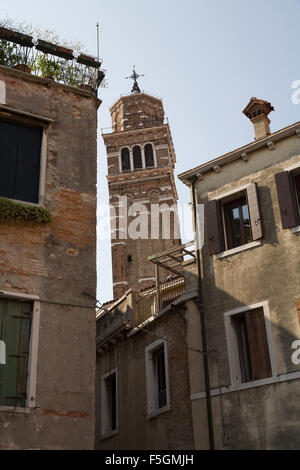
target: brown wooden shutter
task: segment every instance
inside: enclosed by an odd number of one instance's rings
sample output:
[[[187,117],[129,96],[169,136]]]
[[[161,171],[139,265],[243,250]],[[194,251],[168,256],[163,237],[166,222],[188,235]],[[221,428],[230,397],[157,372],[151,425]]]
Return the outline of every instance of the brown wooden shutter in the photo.
[[[205,203],[205,213],[206,233],[208,245],[209,253],[210,255],[215,254],[222,252],[225,248],[224,241],[224,233],[222,225],[222,217],[219,203],[216,199]]]
[[[262,224],[260,214],[258,196],[257,189],[257,185],[254,183],[247,187],[247,195],[249,211],[250,220],[251,224],[252,236],[253,241],[260,239],[263,235],[262,230]]]
[[[259,308],[257,309],[248,311],[245,315],[248,336],[250,357],[252,373],[252,379],[257,380],[272,376],[271,368],[265,323],[263,308]]]
[[[279,205],[282,223],[282,228],[285,229],[291,228],[300,225],[300,216],[297,204],[295,188],[294,183],[292,176],[289,172],[282,172],[275,175]]]
[[[297,312],[298,316],[299,324],[300,326],[300,300],[297,300],[296,303]]]

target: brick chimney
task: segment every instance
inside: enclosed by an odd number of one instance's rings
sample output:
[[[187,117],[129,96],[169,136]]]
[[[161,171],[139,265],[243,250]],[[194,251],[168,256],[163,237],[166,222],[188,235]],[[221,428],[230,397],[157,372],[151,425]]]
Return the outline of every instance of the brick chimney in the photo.
[[[255,135],[255,140],[261,139],[270,135],[270,121],[267,115],[272,111],[274,111],[274,108],[269,102],[252,97],[249,103],[243,111],[243,112],[251,121],[253,123]]]

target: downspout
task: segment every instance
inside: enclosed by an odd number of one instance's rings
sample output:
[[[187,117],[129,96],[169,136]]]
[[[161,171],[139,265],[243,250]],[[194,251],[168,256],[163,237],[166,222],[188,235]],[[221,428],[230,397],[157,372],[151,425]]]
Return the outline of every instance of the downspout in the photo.
[[[193,206],[193,210],[195,233],[197,270],[198,292],[198,298],[197,296],[196,304],[200,314],[201,330],[203,357],[204,372],[205,384],[206,398],[207,414],[209,438],[210,450],[215,450],[214,439],[212,412],[210,390],[210,385],[208,361],[207,341],[206,332],[205,316],[203,299],[202,280],[202,276],[200,256],[199,234],[197,220],[197,208],[195,184],[198,176],[194,175],[191,180],[192,188]]]

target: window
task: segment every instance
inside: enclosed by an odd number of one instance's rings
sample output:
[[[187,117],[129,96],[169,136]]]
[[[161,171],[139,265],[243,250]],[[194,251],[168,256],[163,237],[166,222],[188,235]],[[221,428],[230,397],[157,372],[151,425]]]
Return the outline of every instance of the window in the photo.
[[[300,169],[296,169],[295,171],[285,171],[275,175],[279,205],[280,212],[282,224],[282,229],[293,228],[300,225]]]
[[[42,129],[39,127],[31,127],[11,122],[0,121],[0,138],[1,142],[0,153],[0,196],[23,201],[35,203],[39,203],[40,160],[42,135]]]
[[[161,339],[146,348],[146,369],[147,403],[147,407],[148,415],[157,414],[166,411],[169,407],[170,400],[169,397],[168,372],[167,359],[167,343]]]
[[[5,343],[6,355],[5,365],[0,365],[0,406],[26,407],[29,357],[32,315],[32,303],[28,303],[6,300],[0,300],[0,339]]]
[[[262,306],[254,307],[248,310],[244,309],[239,312],[226,314],[225,319],[231,373],[232,382],[236,384],[241,383],[245,383],[270,377],[273,376],[270,355],[270,345],[268,339],[264,307]]]
[[[246,199],[246,197],[243,197],[223,205],[224,214],[226,231],[227,249],[231,249],[251,242],[252,238],[250,220],[248,206]]]
[[[122,172],[123,171],[130,171],[131,168],[130,163],[130,156],[129,149],[127,148],[123,148],[121,152]]]
[[[140,169],[143,167],[142,162],[142,155],[140,146],[134,146],[133,149],[133,157],[134,169]]]
[[[205,220],[209,254],[216,254],[245,245],[262,238],[262,227],[259,206],[257,188],[256,184],[250,184],[234,191],[220,196],[216,199],[210,201],[205,204]]]
[[[104,435],[117,431],[118,425],[117,400],[117,370],[114,370],[103,376],[102,379],[101,395],[102,401],[101,412],[102,422],[101,420],[102,428],[102,435]]]
[[[154,159],[153,148],[151,144],[147,144],[145,147],[145,161],[146,167],[153,167],[154,165]]]
[[[157,406],[159,409],[164,407],[167,403],[166,388],[166,373],[165,368],[164,347],[162,346],[153,352],[153,356],[152,358],[153,362],[154,374],[156,384],[157,392]]]

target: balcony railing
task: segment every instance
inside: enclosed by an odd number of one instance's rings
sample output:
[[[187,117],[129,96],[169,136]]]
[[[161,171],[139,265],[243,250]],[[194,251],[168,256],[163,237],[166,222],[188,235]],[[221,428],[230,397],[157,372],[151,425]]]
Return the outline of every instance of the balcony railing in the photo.
[[[158,289],[156,287],[141,294],[131,291],[123,296],[120,300],[105,309],[100,310],[97,319],[97,329],[96,338],[98,347],[101,348],[103,343],[115,336],[123,334],[123,332],[138,326],[150,318],[158,314],[161,309],[170,304],[184,293],[184,280],[181,276],[159,285]]]
[[[137,323],[140,324],[144,322],[149,318],[154,315],[158,313],[161,309],[170,304],[184,293],[184,279],[181,277],[179,277],[162,284],[148,292],[137,300],[136,307],[136,315],[135,315]]]

